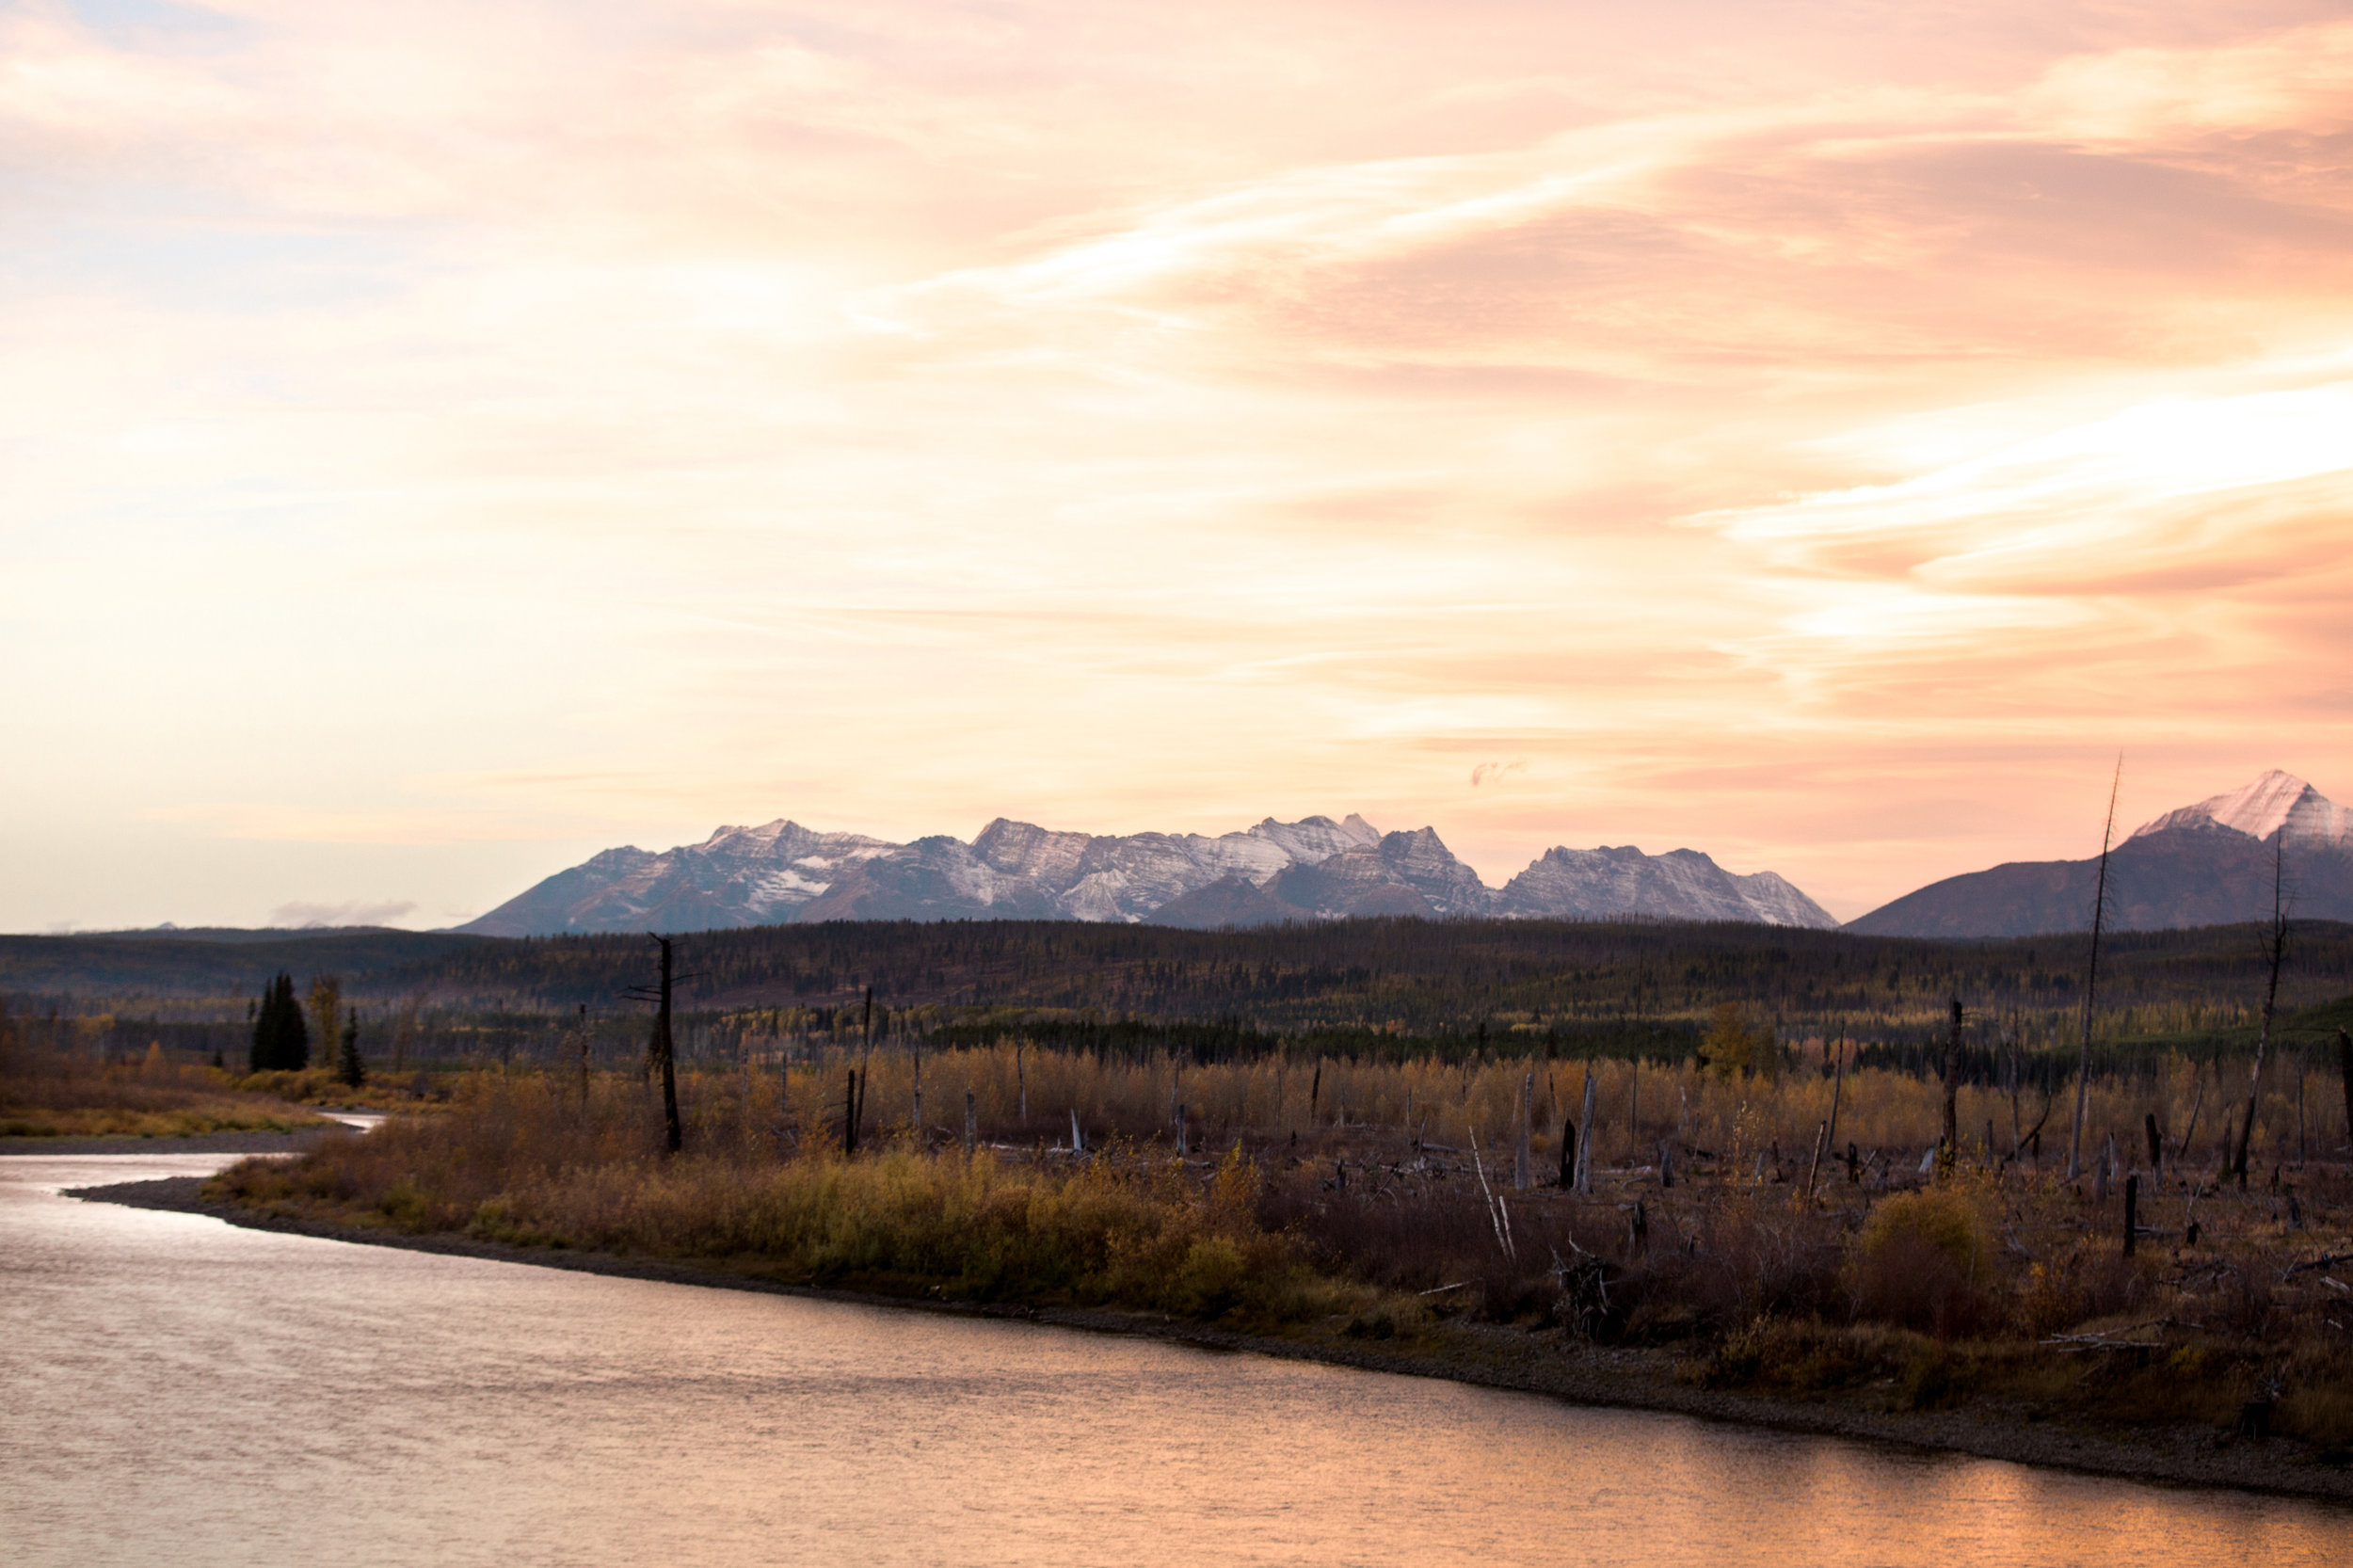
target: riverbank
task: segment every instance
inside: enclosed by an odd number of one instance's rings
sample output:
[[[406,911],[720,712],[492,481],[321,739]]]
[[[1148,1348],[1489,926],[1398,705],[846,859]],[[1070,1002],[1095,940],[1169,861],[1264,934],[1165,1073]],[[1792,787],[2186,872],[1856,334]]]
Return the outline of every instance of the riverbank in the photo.
[[[0,1158],[20,1157],[115,1155],[229,1154],[248,1155],[306,1153],[316,1146],[324,1138],[349,1125],[330,1118],[318,1118],[294,1130],[232,1130],[188,1135],[112,1134],[98,1136],[46,1135],[0,1137]]]
[[[1689,1359],[1669,1349],[1592,1345],[1557,1329],[1449,1320],[1387,1339],[1352,1333],[1344,1318],[1271,1334],[1243,1333],[1164,1314],[1071,1306],[973,1302],[810,1285],[762,1275],[759,1260],[679,1259],[516,1243],[451,1233],[416,1233],[250,1208],[206,1197],[202,1178],[182,1177],[79,1190],[74,1197],[206,1216],[248,1228],[600,1274],[968,1316],[1003,1318],[1535,1393],[1582,1404],[1650,1410],[1790,1432],[1899,1445],[2146,1481],[2235,1488],[2353,1502],[2353,1469],[2325,1463],[2315,1446],[2276,1436],[2264,1440],[2219,1435],[2212,1426],[2171,1424],[2129,1431],[2089,1430],[2017,1406],[1981,1402],[1952,1411],[1873,1408],[1886,1394],[1871,1387],[1804,1400],[1694,1385]]]

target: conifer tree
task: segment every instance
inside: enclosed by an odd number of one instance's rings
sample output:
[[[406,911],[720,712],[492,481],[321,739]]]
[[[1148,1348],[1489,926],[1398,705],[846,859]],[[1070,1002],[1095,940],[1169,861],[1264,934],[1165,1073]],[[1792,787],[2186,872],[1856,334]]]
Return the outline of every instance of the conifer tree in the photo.
[[[251,1071],[283,1070],[299,1072],[309,1062],[309,1033],[290,974],[283,970],[266,989],[256,1016],[249,1062]]]
[[[366,1069],[359,1048],[359,1027],[355,1007],[350,1011],[342,1032],[341,1047],[337,1062],[337,1076],[344,1084],[355,1089],[362,1086],[366,1080]]]

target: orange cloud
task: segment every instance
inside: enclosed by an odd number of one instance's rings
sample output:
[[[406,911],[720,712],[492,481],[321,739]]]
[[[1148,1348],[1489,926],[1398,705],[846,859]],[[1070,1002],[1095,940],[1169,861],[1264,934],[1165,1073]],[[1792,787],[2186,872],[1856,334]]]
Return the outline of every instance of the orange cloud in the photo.
[[[0,649],[40,675],[16,734],[46,765],[0,788],[17,864],[0,923],[103,922],[88,872],[39,846],[132,821],[196,841],[477,845],[677,840],[774,814],[891,835],[972,828],[1000,811],[1082,828],[1227,828],[1266,814],[1359,809],[1385,826],[1432,823],[1493,877],[1555,842],[1690,843],[1744,871],[1772,866],[1843,914],[1990,859],[2078,852],[2115,747],[2150,814],[2279,764],[2345,792],[2348,466],[2353,26],[2313,7],[1994,8],[1954,22],[1907,8],[1023,6],[314,6],[228,0],[104,26],[47,2],[0,17],[0,149],[12,178],[0,395]],[[303,886],[320,901],[472,907],[506,895],[514,860],[446,855],[416,888]],[[222,882],[214,914],[285,902]]]

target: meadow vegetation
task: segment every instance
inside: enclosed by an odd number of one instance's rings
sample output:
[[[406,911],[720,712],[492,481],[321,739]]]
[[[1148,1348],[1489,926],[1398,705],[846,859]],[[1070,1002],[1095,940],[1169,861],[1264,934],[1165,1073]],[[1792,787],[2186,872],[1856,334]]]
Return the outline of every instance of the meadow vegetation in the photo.
[[[239,1204],[392,1229],[668,1258],[796,1284],[968,1301],[1101,1307],[1171,1315],[1257,1334],[1350,1341],[1369,1355],[1529,1354],[1609,1346],[1685,1384],[1893,1411],[1968,1407],[2099,1427],[2264,1427],[2353,1459],[2353,1200],[2341,1083],[2298,1063],[2264,1085],[2248,1178],[2224,1174],[2221,1105],[2245,1099],[2246,1073],[2175,1057],[2090,1085],[2083,1176],[2064,1179],[2073,1086],[1962,1085],[1956,1094],[1962,1145],[1939,1163],[1942,1086],[1892,1069],[1848,1069],[1838,1042],[1801,1041],[1727,1060],[1571,1062],[1496,1053],[1452,1062],[1267,1059],[1225,1063],[1051,1049],[1015,1037],[946,1050],[748,1052],[734,1066],[682,1075],[683,1154],[664,1154],[656,1093],[640,1075],[580,1069],[469,1074],[440,1114],[403,1116],[292,1161],[247,1162],[219,1177],[216,1193]],[[860,1147],[845,1153],[850,1074],[866,1073]],[[2133,1250],[2122,1230],[2126,1183],[2137,1199]]]
[[[321,1119],[306,1106],[366,1103],[388,1109],[411,1097],[396,1092],[356,1093],[333,1072],[322,1069],[244,1072],[172,1054],[156,1039],[137,1053],[93,1048],[113,1026],[111,1017],[75,1019],[62,1031],[54,1025],[27,1027],[0,1006],[0,1137],[181,1137],[230,1132],[281,1132],[315,1128]]]
[[[650,971],[643,937],[431,943],[343,937],[252,944],[27,938],[0,941],[0,978],[106,979],[120,993],[16,992],[0,1085],[0,1130],[169,1132],[278,1125],[302,1103],[366,1103],[401,1112],[378,1132],[225,1174],[216,1191],[232,1202],[340,1224],[656,1257],[789,1283],[889,1294],[1144,1313],[1434,1363],[1603,1356],[1683,1386],[1883,1410],[1974,1409],[2026,1421],[2281,1432],[2353,1459],[2353,1180],[2338,1032],[2352,1016],[2353,927],[2299,924],[2278,1017],[2262,1022],[2263,948],[2249,929],[2127,934],[2106,950],[2074,1144],[2084,938],[1938,944],[1755,927],[1370,920],[1239,933],[987,921],[772,928],[683,937],[674,1036],[683,1152],[671,1156],[641,1007],[625,998]],[[314,1040],[306,1069],[238,1075],[204,1064],[246,1055],[265,987]],[[2229,1158],[2255,1089],[2248,1160]],[[844,1130],[852,1073],[862,1085],[855,1141]]]
[[[160,1049],[132,1064],[69,1057],[12,1053],[0,1047],[0,1137],[176,1137],[234,1131],[291,1131],[316,1126],[318,1117],[271,1092],[275,1084],[247,1084],[222,1071],[196,1064],[166,1063]]]

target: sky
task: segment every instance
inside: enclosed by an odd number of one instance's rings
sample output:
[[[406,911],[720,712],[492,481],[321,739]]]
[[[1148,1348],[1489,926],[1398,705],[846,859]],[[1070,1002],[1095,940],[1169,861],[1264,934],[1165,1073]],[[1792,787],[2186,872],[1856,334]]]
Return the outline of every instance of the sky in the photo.
[[[2091,856],[2121,757],[2120,828],[2281,767],[2353,798],[2353,5],[1811,0],[904,3],[0,0],[0,930],[464,920],[603,846],[663,847],[776,817],[899,840],[1014,818],[1089,832],[1220,831],[1317,812],[1437,831],[1494,885],[1554,844],[1699,848],[1734,871],[1778,870],[1840,917],[1995,861]]]

